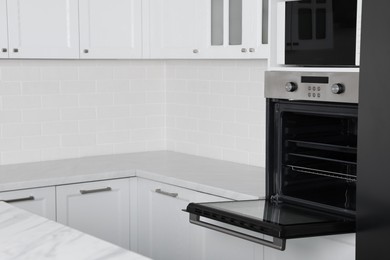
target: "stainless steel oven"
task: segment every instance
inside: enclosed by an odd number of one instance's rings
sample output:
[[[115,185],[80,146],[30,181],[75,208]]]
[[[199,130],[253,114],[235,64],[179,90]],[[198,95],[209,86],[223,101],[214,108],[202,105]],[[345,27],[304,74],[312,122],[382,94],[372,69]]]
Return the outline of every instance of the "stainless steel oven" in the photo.
[[[190,213],[190,222],[199,225],[236,236],[281,250],[285,249],[287,239],[355,232],[357,147],[358,73],[290,72],[266,72],[267,121],[266,198],[261,200],[189,204],[186,210]],[[259,238],[218,225],[219,222],[270,236],[272,239]],[[211,224],[207,220],[217,221]]]

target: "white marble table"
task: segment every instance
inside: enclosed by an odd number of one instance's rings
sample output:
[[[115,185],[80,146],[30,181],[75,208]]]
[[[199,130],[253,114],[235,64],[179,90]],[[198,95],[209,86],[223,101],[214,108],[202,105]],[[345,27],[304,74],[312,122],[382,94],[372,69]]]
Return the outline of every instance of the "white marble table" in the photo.
[[[119,247],[76,230],[63,225],[14,207],[3,202],[0,202],[0,260],[44,260],[48,259],[53,260],[114,260],[145,260],[150,259]]]

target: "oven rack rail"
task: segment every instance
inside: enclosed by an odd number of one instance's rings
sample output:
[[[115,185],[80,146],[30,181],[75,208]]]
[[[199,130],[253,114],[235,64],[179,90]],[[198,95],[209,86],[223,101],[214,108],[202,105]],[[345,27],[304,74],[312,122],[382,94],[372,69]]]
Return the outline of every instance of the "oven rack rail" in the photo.
[[[336,172],[329,171],[316,169],[305,167],[293,165],[287,165],[290,169],[296,172],[310,174],[340,179],[352,182],[356,182],[357,178],[357,177],[353,175]]]

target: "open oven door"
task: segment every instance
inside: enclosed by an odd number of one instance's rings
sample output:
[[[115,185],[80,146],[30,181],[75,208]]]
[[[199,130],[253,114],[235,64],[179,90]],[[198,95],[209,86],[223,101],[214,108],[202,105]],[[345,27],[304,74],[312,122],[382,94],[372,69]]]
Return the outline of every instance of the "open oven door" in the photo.
[[[194,224],[241,238],[280,250],[284,250],[286,245],[286,239],[299,238],[326,235],[330,235],[355,232],[355,218],[343,216],[284,202],[264,200],[235,201],[203,203],[190,203],[187,207],[186,211],[190,214],[190,222]],[[216,222],[220,222],[273,237],[272,241],[250,235],[231,229],[213,224]],[[210,224],[206,219],[215,220]],[[205,217],[205,221],[200,219]]]

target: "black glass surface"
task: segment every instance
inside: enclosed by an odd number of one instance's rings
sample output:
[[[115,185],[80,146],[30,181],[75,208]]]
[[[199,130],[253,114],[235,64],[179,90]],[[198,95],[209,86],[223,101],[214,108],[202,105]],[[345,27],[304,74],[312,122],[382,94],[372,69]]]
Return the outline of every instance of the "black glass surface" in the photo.
[[[356,38],[357,0],[307,0],[305,1],[294,1],[286,3],[285,50],[285,64],[290,65],[317,66],[355,66],[356,57]]]
[[[287,203],[273,203],[267,200],[251,200],[249,201],[235,201],[223,202],[201,203],[198,204],[192,203],[188,205],[187,211],[201,216],[238,226],[249,229],[253,231],[258,231],[265,234],[282,238],[290,238],[342,233],[349,232],[353,232],[355,228],[354,219],[342,216]]]

